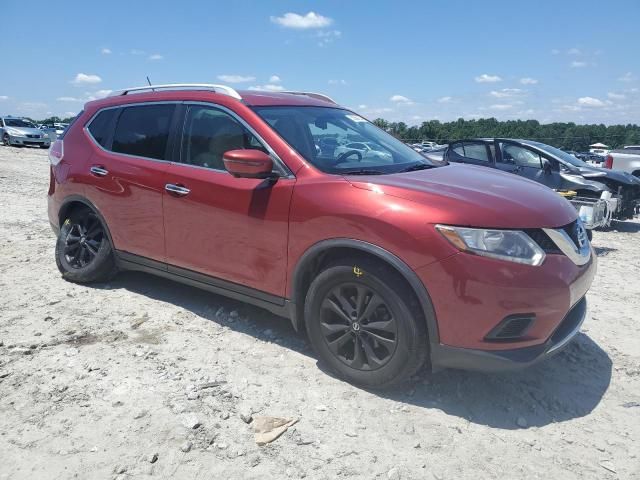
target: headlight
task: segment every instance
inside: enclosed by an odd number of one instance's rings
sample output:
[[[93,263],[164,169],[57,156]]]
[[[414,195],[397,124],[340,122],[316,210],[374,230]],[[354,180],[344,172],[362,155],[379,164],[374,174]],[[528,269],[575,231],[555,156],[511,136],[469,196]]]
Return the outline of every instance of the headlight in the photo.
[[[541,265],[545,258],[545,253],[525,232],[513,230],[499,230],[470,228],[440,225],[435,225],[436,229],[451,243],[462,251],[488,257],[535,266]]]

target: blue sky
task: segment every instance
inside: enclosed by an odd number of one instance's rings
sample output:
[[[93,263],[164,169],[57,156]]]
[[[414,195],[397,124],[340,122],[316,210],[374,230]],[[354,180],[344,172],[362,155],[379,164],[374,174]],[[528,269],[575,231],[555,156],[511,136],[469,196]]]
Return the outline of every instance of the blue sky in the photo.
[[[640,4],[639,0],[588,1],[400,1],[213,1],[195,0],[146,2],[111,0],[107,2],[67,1],[56,2],[32,0],[27,3],[12,1],[3,5],[1,17],[3,56],[0,68],[0,113],[39,117],[53,114],[66,116],[80,110],[84,101],[107,94],[109,90],[145,84],[147,74],[154,83],[195,82],[226,83],[238,88],[292,89],[324,92],[366,116],[416,124],[425,120],[491,117],[502,119],[535,118],[542,122],[571,121],[578,123],[640,123]]]

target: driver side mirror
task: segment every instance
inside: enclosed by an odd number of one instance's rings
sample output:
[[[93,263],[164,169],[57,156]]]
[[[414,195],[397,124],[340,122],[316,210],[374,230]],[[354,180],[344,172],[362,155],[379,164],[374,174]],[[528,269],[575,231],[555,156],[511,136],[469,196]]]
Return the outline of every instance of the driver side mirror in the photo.
[[[223,160],[226,170],[235,177],[242,178],[254,178],[263,179],[272,177],[273,161],[269,155],[259,150],[249,149],[229,150],[223,154]]]

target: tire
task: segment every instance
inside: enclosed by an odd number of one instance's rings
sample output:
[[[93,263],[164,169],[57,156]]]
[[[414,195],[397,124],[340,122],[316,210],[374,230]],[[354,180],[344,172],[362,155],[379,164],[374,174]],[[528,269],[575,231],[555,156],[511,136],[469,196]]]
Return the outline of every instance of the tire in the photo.
[[[418,302],[402,277],[390,267],[367,259],[361,259],[348,263],[344,261],[331,264],[313,280],[307,293],[304,310],[307,333],[316,353],[337,375],[353,384],[369,388],[386,388],[404,381],[419,370],[428,358],[429,350],[425,320]]]
[[[40,145],[39,148],[44,149],[49,149],[50,147],[50,145]]]
[[[3,145],[6,146],[11,146],[10,139],[9,135],[5,133],[3,136]]]
[[[64,279],[70,281],[78,283],[86,283],[108,281],[117,273],[117,268],[114,253],[104,226],[96,214],[88,209],[75,209],[64,222],[60,230],[55,250],[56,264]]]

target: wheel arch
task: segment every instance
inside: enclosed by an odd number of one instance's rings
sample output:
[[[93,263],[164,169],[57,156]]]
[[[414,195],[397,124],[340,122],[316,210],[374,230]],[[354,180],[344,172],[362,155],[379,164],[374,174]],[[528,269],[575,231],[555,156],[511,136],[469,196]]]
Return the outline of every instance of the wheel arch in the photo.
[[[99,210],[92,202],[85,197],[78,195],[70,195],[64,199],[58,212],[58,224],[60,228],[70,213],[76,208],[80,208],[82,207],[87,208],[97,215],[105,230],[108,239],[114,249],[115,248],[108,224]]]
[[[439,336],[435,311],[429,294],[425,286],[413,270],[402,260],[394,254],[379,246],[360,240],[345,238],[335,238],[321,241],[308,248],[300,258],[293,271],[290,290],[291,308],[290,315],[295,329],[299,330],[304,321],[304,308],[305,298],[310,284],[315,274],[319,272],[325,263],[336,258],[356,258],[364,256],[383,263],[394,269],[406,282],[413,291],[420,305],[426,324],[430,345],[439,344]]]

